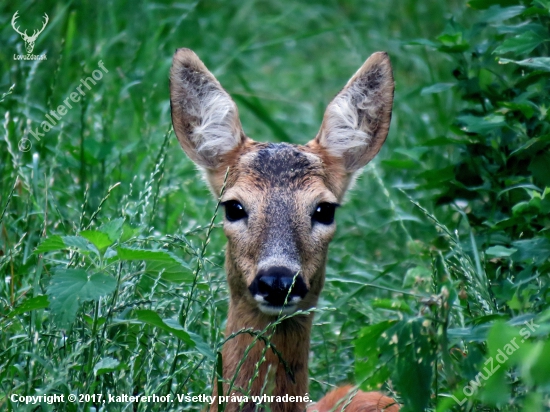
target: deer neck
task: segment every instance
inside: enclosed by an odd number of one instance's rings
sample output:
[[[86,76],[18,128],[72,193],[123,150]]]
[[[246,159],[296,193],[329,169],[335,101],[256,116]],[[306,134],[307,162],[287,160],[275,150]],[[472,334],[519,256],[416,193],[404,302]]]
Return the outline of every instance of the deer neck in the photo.
[[[222,352],[225,381],[230,381],[236,376],[231,392],[249,394],[249,404],[242,407],[231,403],[227,404],[226,411],[253,411],[255,407],[250,396],[261,396],[265,394],[269,396],[305,396],[308,391],[308,358],[313,314],[296,315],[277,324],[276,318],[264,314],[242,294],[232,289],[226,331],[226,338],[235,335],[225,343]],[[275,402],[270,405],[273,412],[296,412],[305,410],[305,402]],[[226,265],[230,286],[234,268],[230,268]],[[223,388],[227,395],[228,388],[227,383]],[[266,341],[272,345],[266,348]],[[252,333],[243,333],[244,329]]]

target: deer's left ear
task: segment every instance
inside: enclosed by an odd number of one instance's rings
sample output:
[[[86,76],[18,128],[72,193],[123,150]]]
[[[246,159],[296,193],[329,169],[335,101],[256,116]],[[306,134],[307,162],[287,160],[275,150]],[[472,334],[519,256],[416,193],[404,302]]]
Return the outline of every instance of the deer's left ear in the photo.
[[[379,151],[387,136],[390,124],[394,90],[394,83],[391,65],[388,55],[382,52],[378,52],[371,55],[352,78],[348,82],[342,91],[329,104],[324,115],[322,126],[314,141],[321,146],[328,150],[330,154],[340,159],[347,172],[352,173],[366,165]]]

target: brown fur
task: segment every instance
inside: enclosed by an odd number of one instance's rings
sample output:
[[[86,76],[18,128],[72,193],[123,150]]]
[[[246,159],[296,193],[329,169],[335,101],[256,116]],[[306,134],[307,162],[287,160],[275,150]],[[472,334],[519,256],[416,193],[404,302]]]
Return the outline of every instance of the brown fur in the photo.
[[[336,389],[327,394],[322,400],[315,404],[308,407],[307,412],[372,412],[398,412],[399,406],[393,399],[383,395],[378,392],[365,392],[359,391],[354,394],[353,386],[347,385]]]
[[[306,311],[316,306],[324,284],[327,251],[335,230],[335,223],[314,223],[312,216],[320,205],[341,203],[356,171],[373,158],[380,149],[388,133],[393,95],[393,81],[389,60],[384,53],[377,53],[370,57],[328,107],[319,134],[305,146],[259,143],[248,138],[241,129],[237,107],[215,78],[192,51],[180,48],[175,54],[171,74],[171,101],[174,129],[182,147],[192,160],[203,168],[213,193],[217,196],[226,182],[221,202],[238,202],[247,213],[246,219],[226,220],[223,229],[228,239],[225,267],[229,286],[230,298],[226,335],[238,334],[224,345],[222,352],[223,362],[224,394],[273,395],[305,396],[308,392],[308,362],[312,313],[297,314],[272,327],[277,318],[260,305],[249,289],[258,274],[267,267],[285,266],[299,275],[308,292],[296,302],[296,310]],[[377,392],[357,392],[346,412],[379,411],[395,402]],[[328,412],[350,389],[345,387],[332,392],[314,406],[321,412]],[[305,410],[306,402],[284,403],[270,403],[271,412],[297,412]],[[251,401],[246,404],[227,403],[225,412],[255,411],[256,407]],[[386,410],[393,412],[399,410],[396,404]],[[216,401],[209,411],[218,412]],[[230,391],[229,383],[234,377],[234,384]],[[260,339],[255,336],[267,329]],[[252,333],[237,333],[246,329]]]

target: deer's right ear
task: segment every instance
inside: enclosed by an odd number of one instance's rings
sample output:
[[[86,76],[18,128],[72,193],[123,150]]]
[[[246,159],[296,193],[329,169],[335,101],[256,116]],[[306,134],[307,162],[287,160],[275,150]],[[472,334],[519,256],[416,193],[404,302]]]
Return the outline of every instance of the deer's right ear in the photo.
[[[182,147],[188,156],[198,165],[209,170],[215,170],[222,166],[224,161],[224,156],[246,141],[239,118],[237,107],[229,95],[192,50],[181,48],[176,51],[170,73],[170,97],[172,121],[176,135]]]

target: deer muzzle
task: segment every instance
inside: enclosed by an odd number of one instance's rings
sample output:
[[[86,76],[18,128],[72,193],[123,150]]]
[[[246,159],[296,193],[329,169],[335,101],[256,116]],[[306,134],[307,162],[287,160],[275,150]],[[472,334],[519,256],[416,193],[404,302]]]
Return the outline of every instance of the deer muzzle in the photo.
[[[307,287],[300,273],[292,270],[286,267],[276,266],[264,270],[260,270],[249,287],[249,291],[257,302],[261,311],[268,315],[290,314],[296,311],[299,304],[306,295],[308,291]]]

